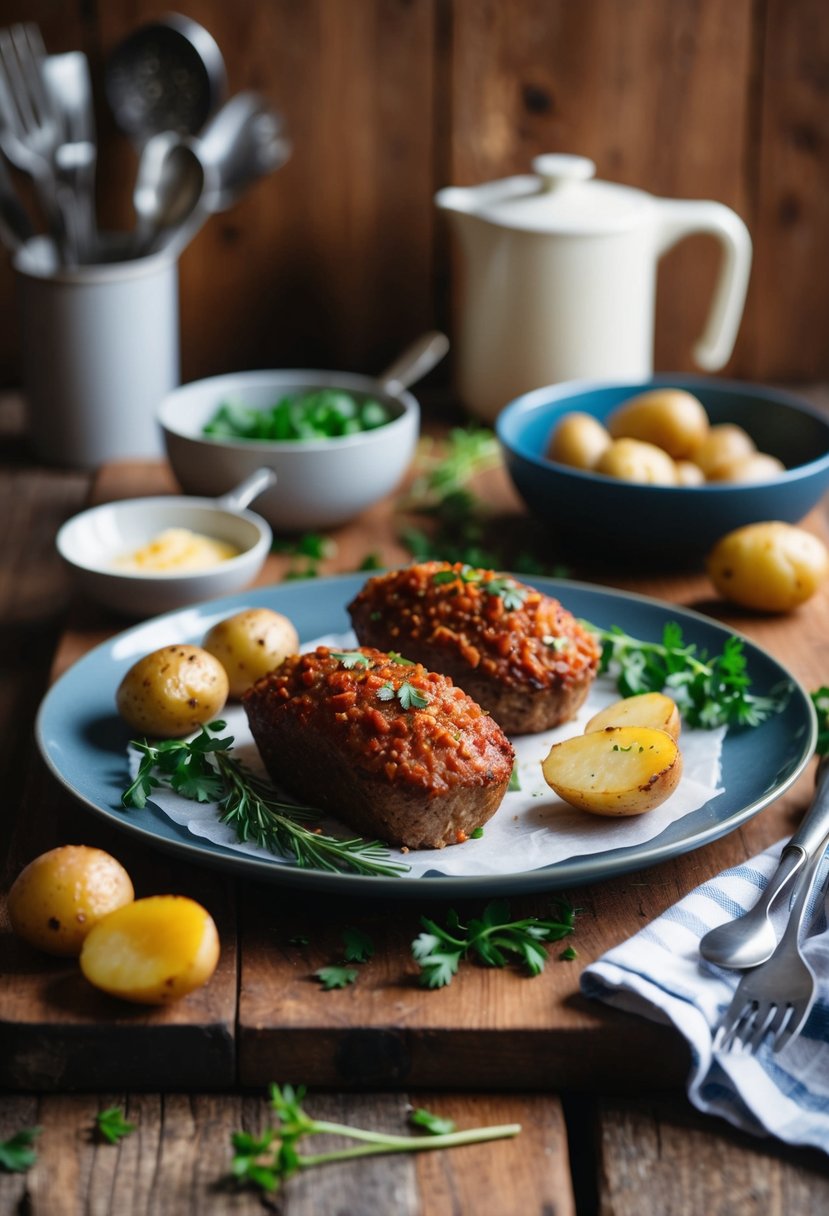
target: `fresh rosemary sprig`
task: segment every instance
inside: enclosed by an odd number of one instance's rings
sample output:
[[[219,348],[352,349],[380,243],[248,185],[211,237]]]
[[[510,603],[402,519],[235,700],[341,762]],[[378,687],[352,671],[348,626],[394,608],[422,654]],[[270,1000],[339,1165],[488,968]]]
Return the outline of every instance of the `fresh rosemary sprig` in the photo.
[[[298,867],[333,872],[350,871],[363,875],[396,876],[410,867],[390,861],[388,849],[380,842],[358,838],[342,839],[321,833],[306,824],[320,817],[320,810],[280,800],[267,784],[230,755],[233,737],[216,737],[227,725],[220,720],[203,727],[193,740],[167,740],[152,744],[145,740],[135,740],[130,744],[143,755],[135,779],[121,796],[124,807],[143,807],[154,789],[164,785],[185,797],[202,802],[217,801],[220,821],[232,827],[239,842],[252,842],[276,854],[292,858]]]
[[[276,1115],[276,1124],[257,1136],[247,1132],[235,1132],[231,1138],[233,1150],[232,1176],[240,1184],[251,1185],[271,1193],[294,1174],[315,1166],[384,1154],[429,1151],[513,1137],[521,1132],[521,1124],[509,1124],[456,1131],[438,1130],[450,1127],[450,1122],[440,1120],[426,1111],[418,1112],[417,1122],[427,1129],[427,1134],[402,1136],[314,1118],[307,1114],[301,1105],[306,1093],[305,1086],[270,1085],[271,1106]],[[334,1135],[357,1141],[357,1145],[314,1154],[299,1154],[298,1145],[303,1138],[320,1134]]]
[[[680,624],[671,620],[664,627],[661,642],[647,642],[631,636],[618,627],[603,630],[587,622],[582,623],[597,635],[603,646],[599,672],[608,672],[616,677],[618,690],[625,697],[647,692],[667,690],[676,702],[684,721],[688,726],[709,729],[721,726],[756,726],[781,709],[785,703],[784,691],[768,696],[751,693],[743,640],[734,635],[727,637],[720,655],[710,656],[692,643],[685,644]]]

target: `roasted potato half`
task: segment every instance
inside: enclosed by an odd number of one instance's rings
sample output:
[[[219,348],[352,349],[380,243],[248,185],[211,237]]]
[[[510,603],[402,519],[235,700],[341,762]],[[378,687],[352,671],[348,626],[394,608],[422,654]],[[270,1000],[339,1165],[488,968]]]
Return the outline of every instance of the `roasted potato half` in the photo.
[[[663,730],[678,740],[681,732],[681,723],[679,711],[675,702],[665,694],[651,691],[624,698],[606,707],[591,718],[585,726],[584,733],[600,730],[610,727],[635,726]]]
[[[593,814],[612,817],[635,816],[651,810],[662,804],[676,788],[682,773],[682,756],[675,739],[665,731],[648,727],[621,726],[611,727],[574,737],[554,745],[541,765],[545,780],[558,796],[570,805]]]

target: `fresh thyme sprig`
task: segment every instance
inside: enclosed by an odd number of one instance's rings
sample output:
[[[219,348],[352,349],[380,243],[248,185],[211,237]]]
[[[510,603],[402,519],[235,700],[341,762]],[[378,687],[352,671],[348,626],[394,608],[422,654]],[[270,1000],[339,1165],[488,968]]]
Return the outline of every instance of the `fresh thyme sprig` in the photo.
[[[446,917],[448,929],[425,917],[420,918],[424,931],[412,943],[412,953],[421,968],[420,984],[430,988],[444,987],[452,981],[463,959],[473,956],[486,966],[503,967],[516,960],[522,960],[533,977],[543,971],[547,958],[545,943],[557,941],[574,932],[576,910],[562,901],[558,909],[558,920],[544,920],[532,917],[511,921],[509,903],[505,900],[494,900],[487,904],[480,918],[472,918],[467,926],[462,925],[457,912],[451,908]]]
[[[456,1131],[437,1132],[438,1120],[427,1112],[420,1112],[420,1125],[432,1127],[426,1134],[401,1136],[313,1118],[300,1106],[306,1094],[305,1086],[270,1085],[271,1106],[276,1115],[276,1123],[257,1136],[247,1132],[235,1132],[231,1138],[233,1150],[232,1175],[237,1182],[254,1186],[271,1193],[295,1173],[316,1166],[384,1154],[429,1151],[513,1137],[521,1132],[521,1124],[509,1124]],[[337,1135],[360,1143],[356,1145],[314,1154],[301,1154],[297,1146],[303,1138],[319,1134]]]
[[[381,843],[360,838],[341,839],[323,833],[306,825],[321,815],[320,810],[280,800],[271,788],[230,754],[233,737],[216,737],[227,725],[218,720],[205,727],[191,740],[167,740],[152,744],[145,740],[133,740],[131,745],[143,755],[135,779],[121,796],[124,807],[143,807],[154,789],[164,785],[185,797],[202,802],[218,802],[220,821],[232,827],[239,842],[252,842],[276,854],[293,858],[298,867],[333,872],[350,871],[363,875],[395,876],[409,869],[406,865],[390,861],[388,849]]]
[[[608,672],[616,677],[618,690],[625,697],[645,692],[667,690],[676,702],[683,719],[688,726],[710,729],[720,726],[757,726],[785,705],[785,693],[782,689],[767,696],[751,693],[743,640],[735,635],[727,636],[721,654],[710,656],[692,643],[685,644],[680,624],[671,620],[664,627],[661,642],[647,642],[631,636],[618,627],[602,629],[584,621],[585,626],[596,633],[602,645],[600,672]]]

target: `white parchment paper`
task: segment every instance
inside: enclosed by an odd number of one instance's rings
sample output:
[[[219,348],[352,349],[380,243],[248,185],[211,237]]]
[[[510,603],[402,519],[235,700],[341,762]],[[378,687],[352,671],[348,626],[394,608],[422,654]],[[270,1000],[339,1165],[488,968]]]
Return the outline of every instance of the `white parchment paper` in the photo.
[[[529,871],[574,857],[643,844],[661,834],[667,827],[720,794],[720,760],[725,728],[701,731],[683,730],[680,742],[683,758],[683,775],[677,789],[663,805],[643,815],[619,819],[594,816],[567,806],[551,791],[544,780],[540,767],[552,744],[582,732],[586,720],[619,697],[612,680],[602,677],[595,682],[587,702],[573,721],[541,734],[513,738],[521,790],[507,792],[498,811],[485,827],[483,838],[440,850],[390,851],[391,859],[410,866],[405,878],[419,878],[432,869],[453,876],[509,874]],[[166,790],[153,791],[152,800],[168,817],[193,835],[245,854],[269,858],[274,856],[254,845],[237,843],[233,830],[220,822],[215,804],[197,804]],[[242,707],[230,706],[221,715],[235,741],[234,754],[253,770],[264,774]],[[357,646],[353,633],[323,636],[304,646],[308,651],[321,644],[345,650]],[[353,835],[344,824],[320,819],[320,826],[334,834]],[[139,756],[130,754],[131,772],[136,773]]]

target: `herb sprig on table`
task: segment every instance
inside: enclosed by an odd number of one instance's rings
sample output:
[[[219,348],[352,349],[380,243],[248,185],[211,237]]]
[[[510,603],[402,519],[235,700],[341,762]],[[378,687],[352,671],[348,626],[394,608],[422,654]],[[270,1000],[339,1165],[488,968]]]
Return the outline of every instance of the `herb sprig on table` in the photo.
[[[584,621],[585,626],[597,635],[603,647],[599,672],[608,672],[616,677],[618,690],[623,698],[645,692],[666,690],[676,702],[685,723],[690,727],[710,729],[720,726],[756,726],[781,709],[785,702],[784,694],[765,696],[751,693],[743,640],[733,634],[727,638],[720,654],[711,656],[692,643],[685,643],[681,627],[677,622],[668,622],[664,628],[661,642],[648,642],[635,638],[616,626],[604,630]]]
[[[270,1101],[277,1121],[258,1135],[242,1131],[232,1134],[232,1176],[238,1183],[251,1185],[267,1192],[273,1192],[292,1175],[315,1166],[384,1154],[430,1151],[512,1137],[520,1133],[521,1125],[515,1123],[457,1131],[448,1129],[451,1121],[439,1119],[426,1111],[418,1111],[416,1124],[426,1129],[427,1134],[402,1136],[314,1118],[307,1113],[301,1105],[306,1093],[305,1086],[270,1085]],[[336,1135],[357,1143],[350,1146],[319,1153],[300,1153],[298,1145],[303,1139],[320,1134]]]
[[[509,903],[505,900],[494,900],[486,905],[480,918],[472,918],[465,927],[454,909],[450,909],[446,916],[447,928],[424,916],[420,922],[424,930],[412,943],[412,955],[421,968],[421,984],[432,989],[447,986],[457,973],[462,959],[473,957],[486,966],[502,968],[515,961],[523,962],[532,976],[542,973],[547,960],[546,943],[558,941],[574,932],[576,910],[563,901],[559,904],[557,920],[544,920],[533,917],[511,920]]]
[[[22,1128],[7,1139],[0,1142],[0,1170],[7,1172],[25,1172],[33,1166],[37,1159],[37,1152],[33,1144],[42,1131],[40,1127]]]
[[[131,744],[142,756],[135,778],[121,796],[124,807],[143,807],[155,788],[164,787],[197,802],[218,802],[220,821],[231,826],[240,842],[252,842],[274,853],[293,858],[298,867],[336,872],[347,870],[364,875],[397,876],[409,867],[389,860],[389,850],[379,842],[358,838],[342,839],[321,833],[309,824],[321,817],[320,810],[280,800],[271,788],[231,755],[232,736],[218,737],[227,724],[217,720],[201,730],[192,740],[164,740],[153,744],[146,740],[133,740]]]

